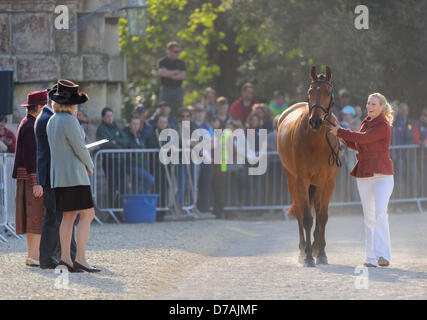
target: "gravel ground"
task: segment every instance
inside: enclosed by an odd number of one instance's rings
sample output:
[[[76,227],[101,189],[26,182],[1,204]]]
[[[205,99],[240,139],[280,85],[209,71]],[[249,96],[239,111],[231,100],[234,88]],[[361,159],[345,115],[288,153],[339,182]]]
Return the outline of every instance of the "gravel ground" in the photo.
[[[392,245],[392,262],[389,268],[369,269],[369,289],[355,289],[355,267],[364,263],[363,224],[361,215],[331,216],[327,226],[327,245],[326,250],[330,265],[313,268],[304,268],[297,263],[298,250],[297,223],[293,218],[288,221],[276,219],[205,220],[189,222],[169,222],[150,224],[93,225],[88,247],[88,261],[104,270],[98,274],[69,274],[68,288],[55,288],[58,275],[52,270],[44,270],[24,266],[26,241],[9,238],[9,244],[0,243],[0,299],[427,299],[427,214],[392,214],[390,218]]]

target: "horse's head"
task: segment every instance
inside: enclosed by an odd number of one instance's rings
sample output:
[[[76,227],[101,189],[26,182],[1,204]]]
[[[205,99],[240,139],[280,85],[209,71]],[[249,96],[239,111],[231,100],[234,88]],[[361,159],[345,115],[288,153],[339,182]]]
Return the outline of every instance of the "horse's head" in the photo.
[[[316,131],[322,126],[323,122],[330,113],[332,113],[333,99],[333,87],[330,82],[331,78],[331,70],[327,65],[326,70],[326,75],[323,74],[317,75],[315,66],[312,66],[311,71],[311,77],[312,81],[309,88],[308,92],[309,102],[309,123],[312,129]]]

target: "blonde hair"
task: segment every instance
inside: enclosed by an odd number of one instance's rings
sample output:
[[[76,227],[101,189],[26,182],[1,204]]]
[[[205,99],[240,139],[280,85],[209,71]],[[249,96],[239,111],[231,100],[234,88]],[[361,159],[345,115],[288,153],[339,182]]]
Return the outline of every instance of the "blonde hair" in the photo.
[[[64,112],[68,113],[72,115],[76,115],[77,113],[77,105],[73,105],[61,104],[54,101],[52,103],[52,107],[55,113]]]
[[[391,127],[393,123],[393,119],[392,108],[390,104],[389,104],[385,96],[380,93],[374,93],[370,95],[369,95],[368,99],[372,98],[370,97],[375,97],[379,99],[381,105],[385,106],[382,112],[385,116]]]

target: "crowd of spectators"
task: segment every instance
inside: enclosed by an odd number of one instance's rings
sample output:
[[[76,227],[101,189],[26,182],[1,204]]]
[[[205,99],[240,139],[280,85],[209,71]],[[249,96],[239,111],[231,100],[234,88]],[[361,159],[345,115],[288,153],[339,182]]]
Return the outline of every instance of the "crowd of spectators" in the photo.
[[[101,123],[96,131],[96,140],[106,139],[110,141],[101,146],[102,149],[158,149],[164,144],[159,141],[160,132],[164,129],[171,128],[181,132],[182,121],[191,121],[190,131],[201,128],[206,129],[213,138],[215,129],[227,129],[229,133],[239,129],[253,129],[257,138],[260,129],[267,129],[267,151],[272,152],[277,151],[278,119],[281,113],[296,102],[307,101],[307,89],[302,85],[297,86],[295,98],[287,99],[281,90],[272,91],[271,101],[261,101],[257,99],[255,85],[246,82],[241,88],[240,97],[231,103],[225,96],[218,96],[214,88],[206,88],[203,92],[201,101],[193,106],[183,106],[182,82],[186,77],[185,63],[178,58],[180,47],[178,43],[172,42],[167,45],[167,55],[159,61],[158,68],[161,81],[161,88],[157,108],[149,115],[144,105],[136,106],[125,128],[121,128],[114,120],[113,108],[105,107],[101,114]],[[177,165],[168,172],[176,182],[176,190],[171,200],[182,213],[185,195],[189,195],[191,202],[196,202],[196,210],[202,212],[213,211],[218,217],[222,217],[227,195],[225,191],[226,179],[228,175],[232,175],[232,187],[240,205],[248,205],[264,197],[266,191],[261,188],[254,188],[255,179],[248,179],[247,169],[249,165],[197,164],[192,163],[188,166],[184,164]],[[146,193],[164,190],[167,186],[165,167],[157,165],[143,153],[138,153],[126,158],[122,154],[107,153],[103,159],[102,166],[106,177],[107,191],[110,196],[110,206],[118,206],[125,182],[121,183],[125,172],[132,193]],[[391,145],[417,144],[427,146],[427,108],[423,109],[420,117],[414,124],[408,120],[409,106],[403,102],[398,105],[393,104],[394,122],[392,128]],[[353,104],[348,90],[341,89],[333,109],[342,127],[358,131],[364,115],[360,105]],[[15,134],[6,128],[7,116],[0,116],[0,152],[15,152]],[[344,169],[350,171],[355,163],[355,155],[341,144]],[[397,173],[404,169],[404,158],[401,153],[391,152]],[[77,117],[86,134],[88,129],[88,119],[83,109],[79,107]],[[256,154],[259,150],[258,137],[252,151]],[[154,182],[157,176],[162,176],[162,181]],[[153,185],[157,185],[157,189],[152,191]],[[213,159],[213,154],[205,156]],[[246,153],[245,158],[251,157]]]

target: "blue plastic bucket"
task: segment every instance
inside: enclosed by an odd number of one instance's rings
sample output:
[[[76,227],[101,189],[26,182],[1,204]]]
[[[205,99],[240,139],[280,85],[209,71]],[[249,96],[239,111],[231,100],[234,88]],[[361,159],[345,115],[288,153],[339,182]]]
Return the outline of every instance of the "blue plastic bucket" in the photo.
[[[124,215],[125,221],[129,223],[154,222],[156,221],[156,214],[157,200],[160,194],[125,194],[120,196],[124,201]]]

